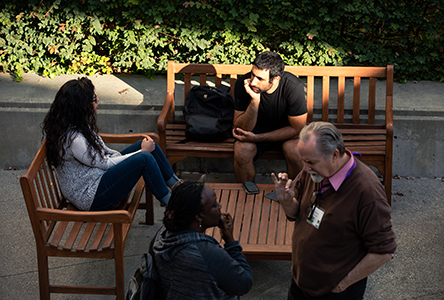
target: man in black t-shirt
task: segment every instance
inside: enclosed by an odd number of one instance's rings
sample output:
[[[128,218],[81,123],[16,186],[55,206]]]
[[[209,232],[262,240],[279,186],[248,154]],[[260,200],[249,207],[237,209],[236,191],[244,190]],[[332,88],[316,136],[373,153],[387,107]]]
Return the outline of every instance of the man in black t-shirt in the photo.
[[[306,125],[307,112],[304,88],[304,84],[294,75],[283,70],[285,66],[279,54],[272,52],[266,51],[256,57],[251,71],[237,80],[235,87],[235,110],[233,135],[236,139],[234,147],[234,170],[237,181],[241,182],[254,180],[255,172],[254,161],[267,150],[281,149],[286,159],[287,167],[287,172],[290,178],[294,178],[302,168],[302,164],[296,149],[299,131]]]

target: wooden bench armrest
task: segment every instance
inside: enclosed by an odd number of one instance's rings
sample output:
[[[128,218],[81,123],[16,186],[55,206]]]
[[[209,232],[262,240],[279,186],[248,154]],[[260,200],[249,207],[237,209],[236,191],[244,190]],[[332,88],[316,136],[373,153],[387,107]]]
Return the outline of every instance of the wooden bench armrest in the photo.
[[[171,92],[167,92],[167,93],[163,107],[157,121],[157,128],[159,135],[160,141],[160,145],[163,151],[165,152],[166,148],[166,127],[168,123],[170,123],[174,122],[174,114],[175,106],[174,95],[174,91],[169,91]]]
[[[167,124],[172,122],[173,120],[174,111],[175,107],[174,98],[174,92],[168,92],[166,96],[164,104],[161,112],[158,118],[157,125],[157,129],[160,133],[161,132],[166,130],[166,126]]]
[[[37,212],[40,221],[46,220],[53,221],[83,222],[90,222],[113,223],[131,223],[132,219],[131,215],[128,211],[124,210],[102,211],[78,211],[64,210],[44,208],[37,208]]]
[[[145,133],[120,134],[99,133],[105,143],[122,143],[131,144],[136,142],[140,140],[145,136],[143,135],[147,135],[149,136],[158,143],[159,143],[159,135],[153,132],[147,132]]]

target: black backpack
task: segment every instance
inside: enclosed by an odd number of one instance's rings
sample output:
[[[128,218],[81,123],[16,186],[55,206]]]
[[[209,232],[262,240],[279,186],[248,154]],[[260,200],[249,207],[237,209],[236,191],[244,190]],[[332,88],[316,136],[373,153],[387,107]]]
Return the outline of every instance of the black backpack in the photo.
[[[230,93],[230,88],[221,84],[218,88],[207,86],[194,86],[187,95],[183,112],[186,123],[186,129],[185,134],[187,139],[208,142],[219,142],[224,140],[231,136],[232,126],[234,115],[234,100]]]
[[[153,248],[154,241],[157,235],[157,233],[150,243],[149,252],[142,255],[141,259],[141,263],[135,273],[129,281],[128,288],[126,296],[126,300],[157,300],[164,299],[162,292],[162,288],[160,283],[160,279],[155,266]]]

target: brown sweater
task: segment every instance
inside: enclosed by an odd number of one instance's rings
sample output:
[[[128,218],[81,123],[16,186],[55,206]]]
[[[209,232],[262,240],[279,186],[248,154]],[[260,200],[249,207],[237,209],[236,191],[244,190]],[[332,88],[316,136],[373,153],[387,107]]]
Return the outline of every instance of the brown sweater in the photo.
[[[347,179],[343,182],[338,191],[331,188],[320,195],[318,204],[325,212],[318,230],[307,222],[306,213],[311,203],[313,191],[317,191],[320,186],[312,181],[309,174],[303,171],[297,176],[296,196],[300,204],[292,239],[292,274],[297,285],[311,296],[319,296],[330,292],[368,252],[380,254],[393,253],[396,248],[395,235],[392,229],[390,213],[391,209],[387,202],[384,190],[376,175],[366,166],[356,159],[356,166]]]

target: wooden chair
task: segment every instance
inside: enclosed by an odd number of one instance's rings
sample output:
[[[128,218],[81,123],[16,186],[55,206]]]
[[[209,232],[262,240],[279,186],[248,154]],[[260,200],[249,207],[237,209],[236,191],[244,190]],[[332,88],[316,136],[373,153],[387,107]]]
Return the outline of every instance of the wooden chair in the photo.
[[[145,187],[143,177],[116,210],[106,211],[79,211],[62,196],[55,170],[48,163],[46,156],[46,140],[41,147],[26,173],[20,178],[20,182],[36,241],[39,276],[40,299],[50,299],[50,293],[100,294],[107,295],[116,295],[118,299],[124,300],[125,296],[124,263],[124,246],[136,212],[139,207],[147,210],[148,219],[153,224],[153,202],[152,195],[147,189],[146,194],[146,203],[140,203]],[[110,258],[115,260],[115,277],[116,285],[112,287],[50,285],[48,256],[62,257]],[[108,143],[134,143],[143,137],[139,134],[130,134],[120,135],[102,134],[103,140]],[[148,133],[152,138],[158,141],[158,134]]]

